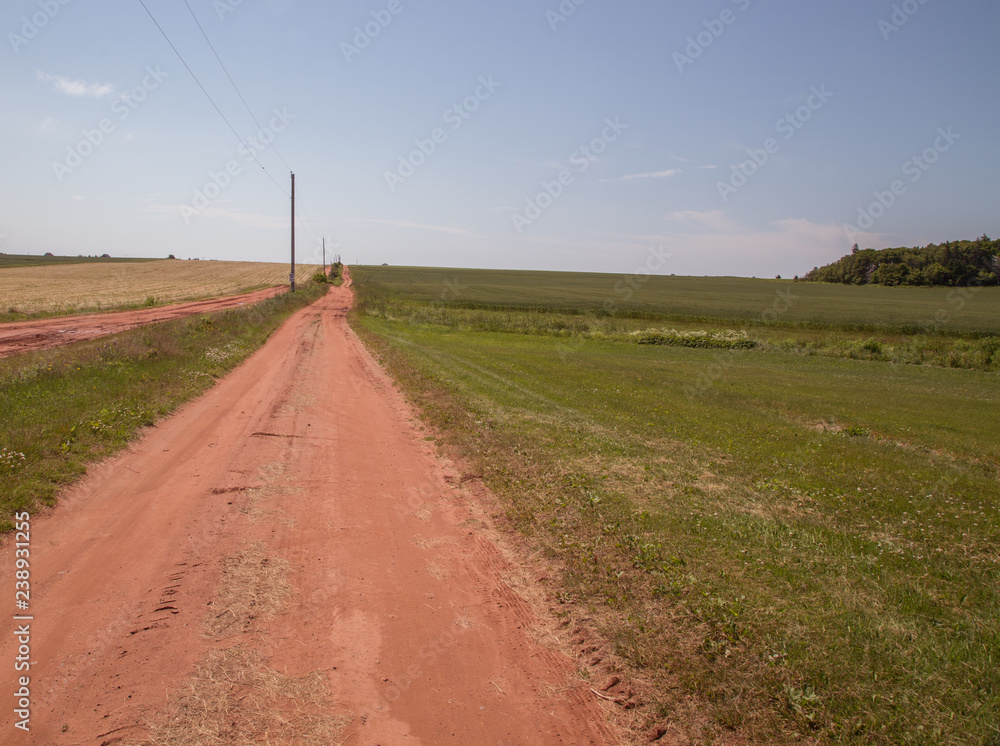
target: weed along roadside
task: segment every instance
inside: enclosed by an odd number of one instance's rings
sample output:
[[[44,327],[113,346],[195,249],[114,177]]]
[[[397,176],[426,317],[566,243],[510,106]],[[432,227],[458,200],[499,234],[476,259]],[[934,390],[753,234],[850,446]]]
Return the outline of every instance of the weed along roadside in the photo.
[[[0,529],[10,531],[14,513],[53,505],[59,490],[85,473],[87,465],[119,451],[145,428],[205,390],[256,350],[289,315],[326,294],[327,284],[309,284],[294,294],[285,293],[254,304],[216,313],[159,323],[104,338],[0,359],[0,430],[4,435],[4,458],[0,459]],[[7,460],[6,453],[18,455]]]
[[[440,448],[467,464],[498,496],[503,525],[551,563],[549,603],[566,622],[606,639],[642,693],[641,732],[677,732],[695,742],[990,743],[1000,725],[1000,676],[994,663],[1000,611],[1000,420],[982,415],[1000,405],[1000,373],[992,346],[998,330],[978,314],[1000,300],[995,288],[982,288],[960,309],[947,302],[947,292],[869,290],[869,309],[885,297],[895,304],[891,316],[864,318],[833,300],[860,297],[859,289],[708,278],[651,278],[610,316],[598,312],[612,276],[362,267],[352,269],[358,300],[352,323],[436,429]],[[677,290],[699,282],[707,299],[722,290],[715,314]],[[950,322],[929,336],[921,323],[947,307]],[[597,676],[589,662],[596,654],[580,647],[581,676]]]

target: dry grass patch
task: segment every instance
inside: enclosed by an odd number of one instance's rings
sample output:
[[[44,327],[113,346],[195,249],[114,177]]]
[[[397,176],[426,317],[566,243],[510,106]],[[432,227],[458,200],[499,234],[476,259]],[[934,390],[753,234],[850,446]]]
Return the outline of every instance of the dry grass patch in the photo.
[[[326,675],[318,670],[298,679],[284,675],[267,666],[261,653],[242,646],[213,651],[202,661],[186,689],[176,697],[165,720],[150,726],[150,737],[132,746],[171,744],[175,746],[207,746],[257,743],[311,746],[328,746],[339,743],[344,729],[352,721],[349,717],[332,713]]]
[[[221,582],[215,603],[204,623],[205,634],[217,639],[252,630],[258,620],[265,620],[277,613],[292,588],[285,579],[289,568],[288,561],[266,556],[262,542],[254,542],[240,552],[224,559]]]

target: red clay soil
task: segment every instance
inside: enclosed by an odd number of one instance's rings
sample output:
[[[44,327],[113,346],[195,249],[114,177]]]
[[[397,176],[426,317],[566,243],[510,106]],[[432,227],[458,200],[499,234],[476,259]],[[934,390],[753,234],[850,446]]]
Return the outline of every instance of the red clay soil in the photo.
[[[0,357],[20,352],[42,349],[92,338],[110,335],[148,324],[255,303],[286,291],[287,287],[278,286],[244,294],[138,310],[64,316],[0,324]]]
[[[491,538],[478,497],[462,488],[462,475],[437,456],[407,403],[351,331],[345,319],[352,295],[346,286],[294,315],[255,355],[203,396],[151,429],[124,454],[99,464],[63,495],[58,508],[32,519],[30,617],[30,734],[14,728],[15,663],[19,643],[11,631],[14,597],[14,536],[3,541],[0,580],[10,611],[0,623],[0,689],[6,701],[0,716],[0,744],[266,743],[377,745],[412,744],[603,744],[620,742],[590,687],[575,675],[576,665],[564,653],[540,643],[533,607],[504,580],[517,573]]]

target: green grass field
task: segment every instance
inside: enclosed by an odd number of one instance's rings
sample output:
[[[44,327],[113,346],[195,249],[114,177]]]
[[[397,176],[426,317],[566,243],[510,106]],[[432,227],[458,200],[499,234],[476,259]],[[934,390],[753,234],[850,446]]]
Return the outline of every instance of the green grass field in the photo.
[[[531,309],[663,320],[690,320],[731,321],[755,325],[818,327],[836,326],[847,329],[893,332],[925,332],[930,330],[977,335],[1000,333],[1000,288],[899,288],[875,286],[852,286],[772,280],[718,277],[627,276],[590,273],[569,273],[404,267],[352,267],[355,279],[364,282],[369,292],[402,301],[440,302],[453,307]]]
[[[614,277],[554,274],[359,267],[352,272],[361,303],[355,325],[440,430],[445,446],[459,450],[500,498],[510,523],[562,569],[557,598],[589,617],[656,692],[647,717],[686,723],[708,715],[693,737],[708,742],[732,733],[759,743],[808,738],[837,743],[1000,744],[1000,376],[998,372],[804,354],[764,345],[749,349],[646,345],[570,323]],[[818,336],[881,327],[877,309],[893,298],[894,334],[923,318],[942,295],[894,294],[892,289],[815,287],[826,294],[806,295],[809,286],[731,279],[665,278],[676,291],[647,301],[647,311],[711,331],[739,318],[750,319],[778,287],[807,290],[788,313]],[[995,328],[976,303],[995,304],[999,297],[984,288],[953,321],[962,334]],[[466,300],[440,295],[456,289]]]
[[[154,259],[132,258],[122,258],[112,257],[108,258],[94,257],[49,256],[6,254],[0,253],[0,268],[56,265],[63,264],[102,264],[142,262],[155,261]]]

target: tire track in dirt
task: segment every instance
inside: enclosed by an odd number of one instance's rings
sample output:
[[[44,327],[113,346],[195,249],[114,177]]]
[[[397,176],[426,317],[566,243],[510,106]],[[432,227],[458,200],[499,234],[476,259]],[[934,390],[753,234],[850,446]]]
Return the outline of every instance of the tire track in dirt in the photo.
[[[347,325],[350,290],[336,287],[321,301],[295,314],[261,349],[210,391],[152,429],[128,451],[97,466],[64,496],[58,508],[33,520],[32,733],[16,731],[9,709],[0,714],[0,741],[12,744],[272,743],[429,744],[606,744],[618,739],[570,658],[536,641],[534,609],[504,581],[514,569],[482,528],[481,509],[424,439],[411,410]],[[9,633],[0,638],[0,690],[13,694],[16,644]],[[13,590],[13,546],[3,546],[2,587]],[[233,614],[240,623],[211,625],[238,598],[246,599]]]

